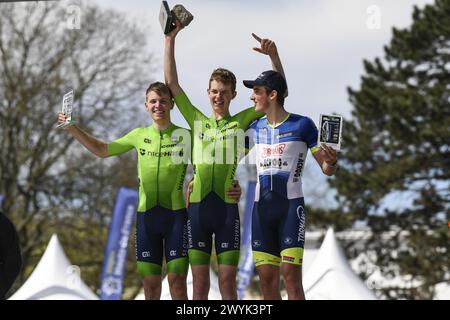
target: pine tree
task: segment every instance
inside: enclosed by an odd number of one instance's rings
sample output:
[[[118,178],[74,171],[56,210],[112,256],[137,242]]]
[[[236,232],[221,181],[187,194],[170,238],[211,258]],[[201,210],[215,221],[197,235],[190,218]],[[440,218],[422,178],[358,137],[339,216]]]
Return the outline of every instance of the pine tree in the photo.
[[[412,284],[410,288],[391,287],[382,289],[377,293],[389,298],[429,299],[434,297],[434,286],[438,283],[450,280],[450,251],[450,230],[448,225],[450,206],[450,0],[437,0],[421,9],[414,7],[412,27],[401,30],[394,28],[390,44],[384,48],[385,55],[384,59],[377,58],[373,61],[364,61],[365,73],[361,79],[361,85],[358,90],[348,89],[350,100],[354,107],[351,120],[344,124],[344,149],[340,158],[340,169],[331,184],[337,188],[340,202],[347,217],[366,222],[373,234],[365,249],[376,253],[374,261],[384,276],[408,275]]]

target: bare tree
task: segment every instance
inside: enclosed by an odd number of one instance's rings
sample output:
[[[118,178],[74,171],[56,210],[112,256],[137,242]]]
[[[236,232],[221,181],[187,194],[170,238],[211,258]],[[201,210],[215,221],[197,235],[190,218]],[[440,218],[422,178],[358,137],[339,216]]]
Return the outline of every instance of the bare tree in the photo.
[[[118,162],[127,163],[132,160],[128,158],[101,161],[88,154],[65,133],[55,129],[57,113],[61,107],[62,97],[70,88],[74,88],[76,119],[80,126],[107,140],[143,123],[143,104],[146,86],[150,83],[151,64],[153,60],[146,43],[146,27],[129,22],[122,14],[109,10],[104,10],[92,5],[86,5],[81,8],[82,18],[80,29],[68,29],[66,8],[64,4],[52,2],[0,4],[0,193],[5,196],[3,207],[5,212],[16,224],[21,242],[24,265],[29,266],[34,252],[42,249],[42,245],[48,241],[49,225],[61,232],[64,219],[80,217],[95,221],[100,226],[105,226],[112,207],[117,186],[126,183],[136,187],[135,165],[126,169],[134,171],[118,176]],[[89,241],[96,241],[94,233]]]

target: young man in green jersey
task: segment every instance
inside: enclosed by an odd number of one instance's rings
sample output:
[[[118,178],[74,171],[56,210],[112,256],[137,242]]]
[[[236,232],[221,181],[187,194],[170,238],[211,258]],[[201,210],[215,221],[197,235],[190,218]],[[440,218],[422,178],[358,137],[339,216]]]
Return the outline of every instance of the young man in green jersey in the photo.
[[[214,233],[215,245],[219,268],[219,288],[223,299],[237,299],[236,284],[236,275],[239,258],[240,242],[240,222],[237,201],[228,197],[224,191],[232,185],[238,161],[238,151],[234,147],[234,140],[238,132],[244,132],[252,122],[264,114],[257,112],[251,107],[231,117],[229,110],[230,104],[236,95],[236,78],[231,71],[221,68],[214,70],[209,80],[208,95],[212,110],[212,116],[208,117],[201,113],[191,102],[179,84],[174,54],[175,37],[181,29],[181,25],[177,22],[177,28],[165,36],[164,72],[166,81],[174,97],[175,102],[192,130],[193,140],[192,162],[195,168],[194,182],[188,209],[188,230],[189,248],[188,253],[193,275],[193,298],[200,300],[207,299],[210,285],[209,280],[209,266],[212,247],[212,237]],[[274,70],[283,72],[282,67],[275,44],[267,39],[261,39],[253,34],[256,40],[260,42],[261,47],[254,50],[270,56]]]
[[[64,129],[96,156],[103,158],[119,155],[129,151],[135,148],[138,157],[139,197],[136,230],[136,255],[138,272],[143,278],[143,284],[146,299],[159,299],[161,292],[161,268],[164,255],[166,259],[168,279],[172,299],[187,299],[186,278],[188,268],[186,222],[187,217],[183,192],[183,184],[185,177],[187,162],[183,159],[188,156],[190,149],[190,134],[188,130],[178,127],[171,123],[170,114],[173,104],[171,93],[165,84],[157,82],[150,85],[146,92],[146,99],[145,106],[153,121],[151,126],[144,128],[136,128],[124,136],[110,143],[104,142],[88,134],[76,125],[69,126]],[[64,123],[66,119],[64,113],[59,113],[59,122]]]
[[[136,149],[138,157],[139,192],[139,200],[136,229],[136,255],[138,271],[143,278],[143,284],[146,299],[159,299],[161,292],[161,270],[163,255],[166,259],[168,279],[172,299],[187,299],[186,276],[188,268],[185,200],[183,194],[183,186],[188,158],[190,153],[190,132],[171,123],[170,112],[173,108],[173,99],[167,86],[160,82],[155,82],[147,88],[145,106],[153,121],[151,126],[144,128],[136,128],[124,136],[108,144],[88,134],[74,124],[66,128],[71,135],[96,156],[104,158],[121,154]],[[239,199],[241,191],[239,186],[228,190],[228,195],[233,198]],[[66,119],[65,114],[59,113],[59,122],[64,123]]]

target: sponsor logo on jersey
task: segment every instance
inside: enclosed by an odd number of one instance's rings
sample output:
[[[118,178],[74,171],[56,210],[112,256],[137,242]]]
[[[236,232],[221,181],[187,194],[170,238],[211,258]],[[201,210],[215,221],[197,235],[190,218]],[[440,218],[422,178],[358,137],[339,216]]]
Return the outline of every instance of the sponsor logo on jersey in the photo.
[[[253,246],[256,247],[260,247],[261,245],[261,240],[253,240]]]
[[[282,260],[284,261],[295,262],[295,258],[294,257],[286,256],[282,256]]]
[[[142,156],[144,156],[146,152],[146,150],[141,148],[139,150],[141,151],[139,151]]]
[[[144,143],[149,144],[151,144],[151,139],[147,138],[145,138],[144,141]]]
[[[203,247],[207,247],[206,246],[205,242],[198,242],[198,247],[205,248]]]
[[[215,138],[219,141],[222,141],[235,138],[237,136],[236,134],[236,130],[234,130],[226,128],[227,129],[223,129]]]
[[[226,249],[229,247],[229,243],[221,243],[221,248]]]
[[[288,133],[284,133],[276,136],[277,139],[279,139],[291,136],[293,135],[293,132],[286,132]]]
[[[273,147],[263,147],[261,151],[261,157],[264,158],[270,157],[273,156],[279,156],[283,155],[286,144],[279,144]]]
[[[299,179],[302,173],[304,162],[303,157],[303,153],[299,153],[298,161],[296,167],[294,174],[293,182],[295,182],[299,181]]]
[[[185,166],[181,175],[180,178],[177,189],[178,191],[183,190],[184,183],[184,179],[186,171],[186,166]]]
[[[161,148],[169,148],[177,146],[177,144],[172,144],[168,145],[162,145]]]
[[[172,256],[176,256],[176,250],[170,250],[169,255]]]
[[[142,256],[143,258],[147,258],[150,257],[150,252],[148,251],[144,251],[143,253],[142,251]]]
[[[263,162],[260,162],[260,167],[266,168],[270,168],[269,167],[281,169],[283,167],[287,167],[288,165],[287,161],[284,161],[284,163],[282,158],[274,158],[272,159],[264,159]]]
[[[156,157],[177,157],[175,156],[183,157],[184,153],[182,149],[181,151],[174,151],[156,152],[150,151],[146,154],[149,156]],[[141,151],[141,155],[143,155],[145,154],[145,150],[144,149],[144,154]]]
[[[293,241],[292,238],[288,237],[284,239],[284,243],[288,245],[291,244],[292,244]]]

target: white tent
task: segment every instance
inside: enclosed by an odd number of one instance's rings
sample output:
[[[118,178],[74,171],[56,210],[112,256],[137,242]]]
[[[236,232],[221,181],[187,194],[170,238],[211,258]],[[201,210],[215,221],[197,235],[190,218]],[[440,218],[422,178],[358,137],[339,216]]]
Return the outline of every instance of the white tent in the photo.
[[[364,283],[352,270],[343,252],[336,239],[333,229],[329,228],[327,232],[322,244],[314,260],[303,278],[303,286],[307,300],[371,300],[376,299],[374,294],[370,291]]]
[[[438,284],[437,284],[435,288],[436,292],[435,298],[433,299],[440,300],[450,300],[450,284],[447,282],[442,282]]]
[[[38,264],[23,286],[16,291],[10,300],[98,300],[98,298],[81,279],[79,275],[79,271],[78,267],[72,265],[66,256],[56,234],[53,234],[45,252]]]
[[[208,298],[210,300],[221,300],[221,296],[220,291],[218,285],[218,278],[216,274],[210,269],[210,288]],[[162,281],[161,296],[161,300],[171,300],[170,291],[168,281],[166,276]],[[193,279],[190,266],[187,277],[187,283],[188,299],[192,301]],[[136,296],[135,300],[144,300],[145,296],[143,290]]]

